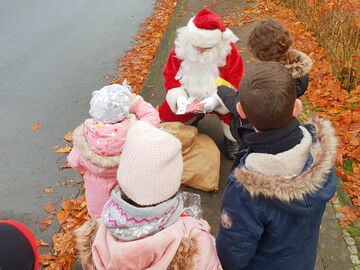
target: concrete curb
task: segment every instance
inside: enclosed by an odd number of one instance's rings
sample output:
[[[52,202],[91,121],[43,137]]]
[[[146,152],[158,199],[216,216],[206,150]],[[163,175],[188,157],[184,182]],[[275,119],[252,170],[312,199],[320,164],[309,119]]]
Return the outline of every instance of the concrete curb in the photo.
[[[176,5],[176,7],[166,30],[164,34],[161,42],[154,58],[148,74],[147,76],[140,94],[145,100],[149,100],[153,96],[156,89],[159,74],[162,75],[162,68],[163,62],[167,60],[169,47],[172,46],[172,40],[175,36],[176,29],[182,15],[183,10],[186,0],[179,0]]]

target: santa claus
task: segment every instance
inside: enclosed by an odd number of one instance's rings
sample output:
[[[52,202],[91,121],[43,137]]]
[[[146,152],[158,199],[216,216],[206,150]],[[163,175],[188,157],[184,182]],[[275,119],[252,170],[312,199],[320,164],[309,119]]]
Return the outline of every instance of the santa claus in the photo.
[[[199,114],[191,113],[181,114],[177,114],[178,108],[189,103],[189,97],[194,98],[205,105],[201,110],[202,114],[209,113],[218,115],[223,127],[226,151],[226,157],[233,159],[232,153],[237,150],[237,146],[236,141],[231,134],[229,127],[231,120],[229,111],[218,96],[215,81],[218,76],[229,82],[237,89],[243,74],[243,63],[242,58],[234,43],[239,40],[231,30],[227,29],[217,14],[207,9],[203,9],[191,19],[186,26],[177,30],[177,37],[175,41],[175,45],[170,54],[166,65],[163,74],[165,78],[166,96],[166,100],[159,108],[160,119],[165,122],[176,121],[191,123]]]

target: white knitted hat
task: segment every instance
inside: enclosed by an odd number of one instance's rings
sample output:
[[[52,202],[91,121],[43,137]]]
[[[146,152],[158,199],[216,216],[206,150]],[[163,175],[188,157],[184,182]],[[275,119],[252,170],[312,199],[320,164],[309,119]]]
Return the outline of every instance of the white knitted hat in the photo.
[[[104,87],[99,90],[93,92],[91,101],[90,102],[90,109],[89,113],[94,120],[100,121],[106,123],[115,123],[120,121],[127,117],[129,113],[131,105],[131,87],[124,81],[123,85],[115,84],[109,85]]]
[[[181,151],[182,144],[176,137],[166,132],[154,127],[147,123],[139,120],[130,128],[127,136],[120,163],[117,174],[117,178],[120,186],[125,195],[139,205],[150,205],[157,204],[166,200],[173,196],[178,190],[180,186],[183,169],[183,161]]]

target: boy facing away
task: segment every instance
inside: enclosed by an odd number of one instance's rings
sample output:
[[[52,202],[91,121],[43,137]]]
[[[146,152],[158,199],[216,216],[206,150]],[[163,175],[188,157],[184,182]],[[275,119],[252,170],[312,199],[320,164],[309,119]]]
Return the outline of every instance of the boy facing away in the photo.
[[[224,269],[264,269],[268,270],[297,269],[305,270],[314,269],[317,253],[317,247],[321,220],[327,203],[333,196],[336,190],[337,180],[334,165],[337,146],[337,141],[330,122],[314,117],[303,127],[295,117],[301,109],[301,102],[296,99],[295,83],[285,66],[277,62],[262,62],[247,72],[240,83],[238,110],[241,117],[250,122],[237,130],[242,150],[237,153],[240,161],[230,175],[223,196],[220,227],[216,242],[218,255]]]

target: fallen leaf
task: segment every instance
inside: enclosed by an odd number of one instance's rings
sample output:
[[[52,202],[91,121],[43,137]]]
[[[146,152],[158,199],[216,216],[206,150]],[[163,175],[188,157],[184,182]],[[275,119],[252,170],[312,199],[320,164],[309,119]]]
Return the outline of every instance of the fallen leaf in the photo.
[[[351,211],[346,213],[345,212],[345,216],[352,222],[356,220],[357,218],[355,214]]]
[[[74,182],[77,184],[79,184],[83,182],[83,179],[78,179]]]
[[[104,78],[107,80],[109,80],[108,76],[104,75]]]
[[[55,217],[51,216],[48,216],[44,218],[43,221],[39,222],[40,221],[36,221],[37,224],[43,224],[43,226],[39,229],[42,231],[43,231],[48,228],[51,224],[51,220]]]
[[[67,141],[71,142],[72,140],[72,134],[73,133],[69,132],[65,135],[64,134],[64,139]]]
[[[67,210],[62,210],[58,212],[57,218],[58,220],[60,225],[61,225],[65,222],[69,215],[69,211]]]
[[[45,191],[43,192],[48,193],[54,193],[54,191],[52,189],[48,188],[43,190]]]
[[[62,169],[71,168],[70,164],[67,162],[62,166],[59,168]]]
[[[41,239],[36,241],[37,246],[50,246],[52,245],[48,244]]]
[[[347,213],[351,211],[350,207],[346,205],[340,207],[334,210],[337,212],[344,213]]]
[[[33,131],[35,131],[41,128],[42,125],[40,123],[36,123],[32,125],[32,127]]]
[[[335,200],[339,197],[335,196],[331,198],[330,201],[331,202],[335,201]]]
[[[55,146],[51,149],[54,150],[55,150],[59,148],[59,145]]]
[[[71,149],[71,147],[67,146],[63,148],[60,148],[60,149],[55,152],[57,153],[70,153]]]
[[[44,210],[47,212],[51,214],[55,214],[55,204],[52,202],[47,202],[44,206]]]

